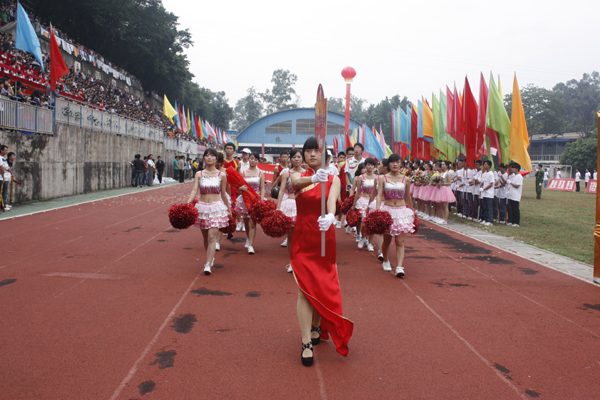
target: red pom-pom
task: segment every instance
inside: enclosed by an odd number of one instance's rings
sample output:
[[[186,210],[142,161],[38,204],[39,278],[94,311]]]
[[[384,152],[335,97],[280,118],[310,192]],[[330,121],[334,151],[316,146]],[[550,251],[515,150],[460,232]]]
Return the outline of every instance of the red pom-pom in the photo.
[[[359,223],[361,219],[361,215],[359,211],[354,208],[349,210],[346,214],[346,218],[347,224],[351,227],[355,227]]]
[[[383,234],[388,232],[393,223],[393,220],[389,212],[385,211],[372,211],[364,218],[365,232],[367,235],[378,234]]]
[[[274,201],[264,201],[260,199],[256,199],[253,203],[249,211],[249,215],[255,223],[260,224],[264,218],[274,211],[275,211],[277,207],[277,203]]]
[[[231,234],[235,233],[237,225],[237,221],[236,218],[233,213],[229,216],[228,220],[228,224],[225,228],[220,228],[219,231],[226,234]]]
[[[354,202],[354,195],[346,198],[342,204],[341,208],[341,212],[344,214],[348,214],[348,213],[352,207]]]
[[[183,204],[176,204],[172,205],[168,211],[168,216],[171,224],[174,228],[179,229],[186,229],[192,226],[198,219],[199,213],[193,203],[185,203]]]
[[[337,216],[341,214],[342,213],[341,211],[342,203],[339,199],[337,200],[336,201],[336,210],[335,215]]]
[[[268,236],[272,237],[277,238],[281,237],[285,235],[291,230],[292,226],[292,219],[279,210],[275,210],[263,219],[261,224],[264,233]]]
[[[420,224],[420,221],[414,208],[411,208],[414,214],[414,232],[411,234],[414,235],[418,232]]]

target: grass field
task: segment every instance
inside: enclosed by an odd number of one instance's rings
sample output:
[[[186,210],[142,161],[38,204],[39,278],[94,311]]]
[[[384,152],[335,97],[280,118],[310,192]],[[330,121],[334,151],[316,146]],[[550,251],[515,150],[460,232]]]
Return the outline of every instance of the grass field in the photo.
[[[542,199],[537,201],[535,190],[535,179],[525,179],[520,207],[521,215],[521,223],[519,228],[515,228],[498,224],[488,227],[450,215],[451,220],[468,224],[506,237],[510,237],[528,244],[560,254],[593,265],[594,249],[594,235],[596,195],[581,193],[572,193],[546,190],[542,191]],[[581,182],[581,190],[584,191],[584,182]]]

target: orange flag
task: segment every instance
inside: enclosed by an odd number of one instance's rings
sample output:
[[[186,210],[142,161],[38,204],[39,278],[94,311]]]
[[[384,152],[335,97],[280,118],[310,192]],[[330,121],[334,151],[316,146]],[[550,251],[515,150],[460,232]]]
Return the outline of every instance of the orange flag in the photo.
[[[509,155],[510,159],[518,163],[527,171],[532,171],[532,167],[530,157],[528,151],[529,143],[528,132],[518,84],[516,74],[515,72],[514,78],[512,98],[511,128],[510,133],[510,142]]]

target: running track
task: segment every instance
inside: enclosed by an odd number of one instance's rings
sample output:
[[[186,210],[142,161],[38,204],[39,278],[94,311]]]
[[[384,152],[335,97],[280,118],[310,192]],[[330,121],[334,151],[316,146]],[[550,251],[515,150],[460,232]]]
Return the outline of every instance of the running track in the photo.
[[[355,240],[338,229],[338,266],[346,316],[356,322],[348,358],[338,356],[331,342],[323,342],[315,349],[316,365],[307,369],[300,364],[300,337],[296,315],[296,287],[292,275],[285,272],[287,252],[277,240],[258,234],[253,257],[246,253],[241,232],[231,241],[224,239],[211,276],[201,274],[205,258],[198,229],[172,230],[165,213],[170,205],[187,199],[190,183],[0,222],[0,399],[482,399],[598,399],[600,391],[600,288],[424,222],[418,235],[407,238],[406,276],[402,281],[383,271],[374,254],[356,248]]]

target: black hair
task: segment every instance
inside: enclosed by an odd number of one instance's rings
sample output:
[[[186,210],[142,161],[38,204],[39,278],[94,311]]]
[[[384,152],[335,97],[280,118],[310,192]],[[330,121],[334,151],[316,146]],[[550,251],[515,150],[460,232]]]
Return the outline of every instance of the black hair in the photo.
[[[388,165],[389,167],[389,163],[396,162],[402,161],[401,160],[401,156],[399,155],[400,154],[394,153],[390,155],[388,159]]]
[[[15,154],[14,152],[10,152],[8,153],[7,154],[6,158],[7,160],[12,156],[10,155],[15,155]]]
[[[280,157],[284,155],[288,155],[289,154],[288,151],[283,151],[280,153]]]
[[[231,146],[235,152],[236,148],[236,147],[234,143],[230,142],[229,142],[225,144],[224,149],[225,149],[229,146]]]
[[[543,165],[542,164],[538,164],[539,167],[543,167]]]
[[[518,163],[513,161],[510,165],[511,167],[516,169],[519,170],[520,170],[521,167],[519,163],[518,165]]]
[[[446,164],[448,168],[451,168],[452,167],[452,163],[449,161],[445,161],[445,165]]]
[[[347,153],[351,151],[353,152],[354,151],[354,147],[348,147],[350,148],[346,149],[346,153]]]
[[[157,156],[157,158],[161,158],[161,156]]]
[[[254,158],[260,162],[262,161],[262,158],[261,158],[259,153],[257,152],[252,152],[250,155],[254,157]]]
[[[506,165],[504,163],[500,163],[499,166],[499,168],[503,168],[506,169]]]
[[[138,154],[137,154],[133,157],[136,159],[140,159],[140,155]]]
[[[342,151],[341,150],[338,154],[338,157],[342,155],[346,156],[346,153]]]
[[[8,148],[8,146],[6,145],[0,145],[0,151],[5,150],[3,149]]]
[[[364,146],[359,142],[358,142],[356,143],[355,143],[354,147],[358,147],[357,146],[361,148],[361,150],[365,151],[364,150]]]
[[[219,154],[215,148],[209,148],[204,151],[204,156],[205,158],[207,154],[211,154],[216,158],[218,159],[218,154]]]
[[[290,158],[290,159],[296,155],[297,153],[301,153],[302,152],[301,149],[297,148],[295,148],[291,150],[289,154]]]
[[[476,161],[475,159],[475,164],[482,164],[482,160],[478,159]]]
[[[484,164],[489,165],[490,167],[492,166],[492,162],[490,160],[486,160],[485,162],[484,160]]]
[[[389,164],[389,162],[388,158],[384,158],[381,160],[381,164],[385,167],[387,168]]]
[[[305,160],[305,152],[308,150],[316,149],[317,150],[319,149],[319,145],[317,140],[315,136],[310,136],[305,142],[303,146],[302,151],[303,160]]]
[[[360,176],[361,175],[362,175],[364,168],[365,170],[365,165],[364,163],[360,163],[357,167],[356,171],[354,176],[355,178]]]
[[[370,164],[374,166],[378,165],[377,164],[376,161],[372,158],[367,158],[364,162],[366,167],[366,164]]]
[[[217,158],[217,162],[219,163],[223,163],[224,161],[224,157],[223,153],[219,152],[218,151]]]

